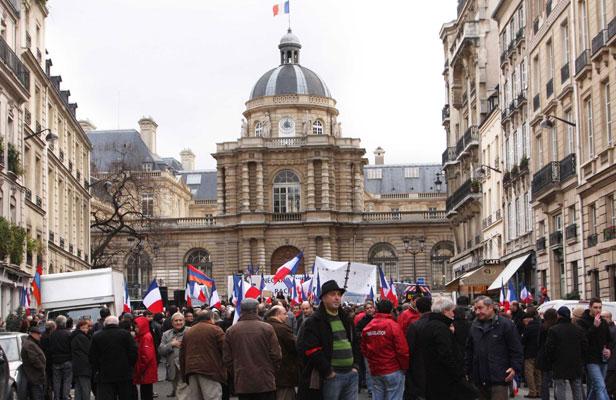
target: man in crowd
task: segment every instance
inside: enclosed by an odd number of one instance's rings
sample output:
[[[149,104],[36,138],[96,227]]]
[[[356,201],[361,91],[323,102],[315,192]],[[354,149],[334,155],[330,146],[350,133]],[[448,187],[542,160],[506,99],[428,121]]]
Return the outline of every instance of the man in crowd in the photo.
[[[426,395],[425,391],[426,387],[426,374],[424,366],[425,362],[426,346],[422,332],[429,321],[430,313],[432,305],[432,301],[431,297],[419,297],[416,302],[416,307],[420,314],[420,319],[408,327],[406,334],[406,338],[409,350],[413,349],[406,380],[405,399],[410,400],[423,399]]]
[[[602,304],[601,299],[597,298],[592,298],[589,302],[589,308],[584,311],[582,318],[578,321],[578,325],[584,330],[588,343],[588,350],[585,354],[585,358],[589,398],[593,397],[599,400],[608,400],[608,396],[605,384],[605,379],[607,371],[607,361],[610,357],[611,338],[608,325],[605,319],[601,318]]]
[[[398,317],[397,321],[399,324],[402,332],[406,333],[408,326],[417,321],[420,317],[420,313],[417,309],[415,303],[418,298],[423,297],[416,294],[408,304],[408,309],[404,310]]]
[[[235,391],[240,400],[275,400],[276,384],[275,377],[276,371],[280,364],[282,357],[280,346],[274,330],[271,325],[260,320],[257,315],[257,308],[258,302],[254,299],[248,298],[241,301],[241,314],[239,320],[226,331],[224,343],[223,358],[224,365],[232,372]]]
[[[372,378],[372,400],[398,399],[402,398],[404,391],[405,374],[409,364],[409,349],[404,334],[392,316],[393,304],[387,300],[381,300],[377,305],[377,311],[374,317],[362,331],[361,351],[368,362],[370,374]]]
[[[519,335],[513,323],[508,319],[497,315],[493,300],[486,296],[479,296],[475,301],[475,311],[477,319],[472,323],[465,355],[465,369],[466,373],[480,390],[480,400],[507,400],[509,396],[508,388],[515,376],[522,371],[523,353]]]
[[[286,310],[281,305],[276,305],[271,308],[266,320],[273,327],[281,349],[282,358],[280,366],[275,375],[276,389],[276,400],[295,400],[295,388],[298,382],[298,366],[299,362],[296,347],[296,339],[290,327],[286,324],[287,316]]]
[[[366,386],[370,395],[372,391],[372,381],[367,361],[363,356],[361,352],[361,338],[363,330],[374,317],[375,311],[374,303],[370,300],[367,300],[364,306],[364,311],[355,316],[354,321],[355,325],[354,334],[353,350],[355,359],[357,359],[359,364],[359,387]]]
[[[46,331],[44,322],[39,322],[37,325],[30,328],[29,336],[23,339],[21,348],[22,370],[26,378],[27,384],[27,395],[30,400],[44,400],[46,377],[46,358],[40,343],[42,334]]]
[[[51,335],[49,341],[49,353],[52,361],[53,381],[53,391],[55,400],[69,400],[72,381],[73,376],[72,373],[70,337],[70,331],[67,327],[67,318],[61,314],[55,320],[57,328]]]
[[[528,397],[539,397],[541,389],[541,370],[536,367],[536,360],[538,352],[539,334],[541,326],[541,322],[534,307],[529,307],[522,317],[522,321],[523,327],[521,339],[524,353],[524,377],[529,389]]]
[[[321,304],[313,316],[305,321],[298,337],[298,349],[302,358],[301,385],[313,391],[311,399],[317,396],[330,400],[356,400],[358,396],[358,364],[354,357],[352,349],[353,333],[351,324],[341,307],[341,297],[345,290],[339,287],[334,279],[323,283],[321,290]]]
[[[217,400],[222,398],[222,384],[226,383],[227,377],[226,370],[223,364],[222,351],[225,335],[222,329],[212,322],[212,311],[202,310],[197,315],[196,323],[189,329],[185,330],[181,344],[179,355],[180,372],[182,376],[182,381],[189,383],[189,394],[186,398],[192,400]],[[174,317],[177,322],[176,326],[180,326],[181,314],[177,313]]]
[[[91,343],[89,357],[93,375],[96,376],[97,389],[96,400],[131,400],[131,384],[133,368],[137,358],[137,345],[130,332],[119,328],[119,319],[115,316],[108,316],[105,320],[103,330],[94,335]]]
[[[308,301],[303,301],[301,305],[300,306],[300,310],[301,312],[297,319],[296,326],[295,335],[298,332],[304,320],[311,316],[313,314],[314,310],[312,304]]]
[[[616,395],[616,354],[614,354],[614,346],[616,346],[616,325],[613,320],[611,311],[604,310],[602,312],[602,316],[608,323],[610,334],[611,341],[612,345],[611,350],[611,355],[608,361],[608,370],[606,378],[606,388],[608,393],[613,399]]]
[[[583,357],[588,352],[588,342],[585,334],[580,328],[571,323],[571,314],[568,307],[563,306],[558,309],[558,319],[556,325],[550,328],[547,333],[547,337],[545,345],[545,350],[548,361],[552,367],[552,378],[554,383],[555,395],[555,399],[566,399],[566,381],[569,381],[574,400],[581,400],[583,395],[581,379],[583,374],[584,361]]]

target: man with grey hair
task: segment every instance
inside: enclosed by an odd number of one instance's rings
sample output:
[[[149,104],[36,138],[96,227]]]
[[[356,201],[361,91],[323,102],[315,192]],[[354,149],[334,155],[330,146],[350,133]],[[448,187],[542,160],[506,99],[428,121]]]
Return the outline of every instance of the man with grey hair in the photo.
[[[127,330],[119,328],[119,319],[115,316],[108,316],[104,321],[104,328],[93,336],[90,348],[89,358],[93,374],[96,378],[96,400],[131,400],[131,384],[133,368],[137,359],[137,345],[131,334]]]
[[[419,333],[419,341],[423,344],[425,353],[431,356],[423,358],[425,374],[425,399],[434,399],[475,398],[468,395],[468,386],[465,381],[462,357],[459,352],[452,330],[454,315],[455,305],[451,298],[444,296],[437,296],[432,299],[431,312],[428,316],[428,321],[423,329]]]
[[[298,369],[299,361],[296,345],[296,338],[291,329],[286,323],[287,317],[286,309],[280,305],[275,305],[269,311],[266,322],[270,324],[274,329],[281,349],[282,357],[280,367],[276,372],[275,380],[276,382],[276,400],[294,400],[296,396],[295,391],[295,387],[298,383],[299,371]]]
[[[480,399],[491,400],[505,400],[509,398],[508,388],[516,374],[520,374],[522,370],[523,356],[522,346],[518,332],[511,320],[500,316],[496,313],[493,300],[486,296],[479,296],[475,301],[475,310],[476,318],[471,327],[465,353],[465,372],[473,381],[480,390]]]
[[[276,387],[275,375],[282,359],[281,349],[273,327],[269,324],[260,320],[257,314],[258,301],[248,298],[241,301],[241,315],[238,321],[226,331],[223,353],[224,364],[232,374],[236,393],[240,400],[249,399],[275,399]]]
[[[70,393],[73,375],[72,374],[72,360],[70,340],[70,331],[67,327],[67,318],[60,314],[55,320],[57,328],[51,335],[49,341],[49,355],[51,359],[52,367],[52,376],[54,399],[61,400],[69,400]]]

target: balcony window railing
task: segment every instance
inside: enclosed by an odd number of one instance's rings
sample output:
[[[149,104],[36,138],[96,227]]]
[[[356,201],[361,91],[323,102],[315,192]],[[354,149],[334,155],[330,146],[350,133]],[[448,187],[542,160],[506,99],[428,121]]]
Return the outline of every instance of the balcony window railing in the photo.
[[[616,226],[611,226],[605,229],[604,230],[604,241],[606,241],[611,240],[616,238]]]
[[[544,251],[546,248],[546,238],[544,237],[540,238],[536,241],[536,250],[539,251]]]
[[[25,196],[26,200],[31,201],[32,201],[32,193],[30,189],[26,189],[25,194]]]
[[[560,181],[562,182],[566,181],[570,177],[576,176],[576,157],[575,153],[571,153],[559,162],[560,174]]]
[[[588,235],[587,242],[588,247],[593,247],[597,245],[598,241],[598,236],[595,232],[595,234]]]
[[[567,62],[566,64],[561,67],[561,84],[563,84],[570,78],[570,74],[569,63]]]
[[[449,147],[443,152],[442,157],[442,165],[445,165],[447,162],[454,161],[456,157],[456,148],[454,147]]]
[[[576,59],[575,65],[576,69],[576,76],[581,74],[589,64],[590,60],[589,54],[589,50],[584,50]]]
[[[36,200],[36,204],[38,207],[42,207],[42,198],[38,195],[36,195],[35,200]]]
[[[565,232],[566,240],[572,240],[576,238],[577,236],[577,224],[575,223],[569,224],[566,228]]]
[[[533,110],[536,111],[540,108],[540,96],[541,95],[537,94],[533,97]]]
[[[533,34],[535,34],[536,35],[539,29],[539,17],[537,17],[533,22]]]
[[[604,29],[599,32],[592,40],[591,46],[592,50],[592,54],[593,56],[606,45],[607,37],[608,32]]]
[[[615,17],[609,22],[608,27],[608,41],[609,41],[616,36],[616,17]]]
[[[562,243],[562,231],[556,231],[551,233],[549,238],[550,242],[550,246],[554,247],[555,246],[560,246]]]
[[[462,201],[473,194],[478,193],[477,188],[477,181],[473,181],[469,179],[460,186],[451,196],[447,198],[446,203],[446,210],[449,211],[451,210]]]
[[[0,58],[9,68],[16,76],[19,81],[25,89],[29,91],[30,80],[29,71],[10,47],[4,39],[0,35]]]
[[[550,98],[553,94],[553,79],[550,79],[546,84],[546,98]]]
[[[48,241],[52,243],[55,243],[55,236],[54,232],[50,231],[49,234],[49,236]]]
[[[450,109],[449,105],[445,105],[442,110],[442,118],[443,122],[450,118]]]
[[[560,181],[559,177],[560,171],[558,162],[550,162],[534,174],[532,182],[532,193],[533,199],[539,194],[546,189],[551,185]]]

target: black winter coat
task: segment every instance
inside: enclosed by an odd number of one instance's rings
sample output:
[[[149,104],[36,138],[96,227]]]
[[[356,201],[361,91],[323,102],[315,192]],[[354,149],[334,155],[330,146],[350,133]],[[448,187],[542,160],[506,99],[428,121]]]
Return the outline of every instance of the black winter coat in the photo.
[[[454,399],[462,399],[473,398],[467,394],[463,395],[462,385],[465,383],[463,361],[453,334],[449,328],[453,321],[441,313],[430,313],[427,323],[419,334],[419,339],[425,346],[425,353],[430,356],[424,358],[425,373],[426,375],[425,398],[429,400]]]
[[[71,332],[67,329],[56,329],[51,335],[49,339],[49,352],[52,364],[60,364],[71,360],[71,354],[70,339]]]
[[[413,323],[407,328],[406,337],[409,348],[410,359],[409,362],[409,370],[407,371],[408,389],[412,398],[420,397],[425,399],[426,393],[426,379],[425,356],[427,351],[425,341],[427,336],[422,336],[422,332],[428,324],[431,313],[428,312],[421,315],[420,319]]]
[[[305,392],[309,385],[311,376],[313,370],[317,371],[320,377],[321,385],[324,378],[331,374],[332,370],[331,364],[331,360],[333,352],[333,336],[330,324],[328,320],[326,311],[323,302],[318,309],[308,318],[304,321],[298,334],[297,345],[301,363],[300,380],[300,392]],[[346,331],[348,340],[353,344],[353,334],[352,321],[350,321],[342,309],[339,309],[339,315]],[[320,392],[311,392],[311,398],[320,398]],[[358,361],[355,356],[353,368],[358,369]]]
[[[88,335],[87,335],[79,329],[76,329],[71,335],[71,340],[70,344],[71,346],[72,364],[73,376],[82,376],[91,377],[92,372],[89,360],[89,355],[91,340]]]
[[[455,330],[454,331],[454,337],[458,346],[459,351],[463,354],[465,350],[466,343],[469,335],[471,324],[466,313],[462,314],[456,310],[456,314],[454,317],[453,325]]]
[[[592,364],[597,364],[602,363],[602,354],[604,347],[611,348],[611,338],[608,325],[606,320],[602,318],[599,327],[594,327],[594,318],[590,316],[589,310],[588,309],[583,312],[582,318],[577,321],[578,325],[582,328],[586,335],[588,342],[588,350],[585,354],[585,363]]]
[[[521,341],[523,346],[524,354],[524,359],[534,359],[537,357],[539,344],[539,335],[541,328],[541,321],[535,317],[523,330]]]
[[[492,320],[483,323],[477,319],[472,325],[467,343],[465,357],[465,371],[472,379],[475,384],[480,386],[505,385],[506,369],[514,368],[516,375],[522,374],[523,352],[518,332],[512,321],[496,315]]]
[[[537,343],[538,343],[538,347],[536,359],[535,364],[538,369],[542,371],[552,371],[552,366],[546,355],[545,343],[546,343],[548,333],[548,329],[542,324],[540,327]]]
[[[549,362],[552,366],[553,379],[571,379],[580,378],[583,373],[584,362],[583,357],[587,352],[588,348],[588,342],[586,336],[581,328],[571,323],[570,319],[560,318],[556,324],[548,330],[545,346],[546,356]]]
[[[92,339],[89,355],[89,359],[97,382],[105,383],[129,381],[132,380],[133,368],[137,358],[137,345],[131,334],[126,330],[122,329],[117,326],[106,326],[103,330],[95,334]]]

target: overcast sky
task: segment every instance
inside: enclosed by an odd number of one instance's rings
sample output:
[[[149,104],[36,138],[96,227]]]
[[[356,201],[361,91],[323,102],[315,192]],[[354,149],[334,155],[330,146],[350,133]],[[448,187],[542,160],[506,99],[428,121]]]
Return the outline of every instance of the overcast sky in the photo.
[[[216,168],[212,154],[217,142],[236,140],[240,136],[241,118],[252,87],[261,75],[279,64],[278,43],[288,24],[286,15],[272,17],[273,0],[53,0],[48,2],[50,13],[47,23],[46,46],[53,61],[53,74],[62,74],[63,88],[71,91],[71,101],[79,103],[78,118],[88,118],[100,129],[138,128],[137,121],[143,115],[154,117],[158,125],[158,155],[179,157],[179,152],[188,146],[197,154],[197,168]],[[441,123],[441,110],[446,98],[442,75],[444,61],[439,34],[441,24],[455,18],[457,0],[421,2],[405,0],[373,1],[341,0],[291,0],[292,27],[302,43],[301,64],[317,72],[323,78],[337,102],[344,137],[360,137],[372,164],[374,148],[381,146],[386,150],[385,163],[440,162],[446,138]]]

